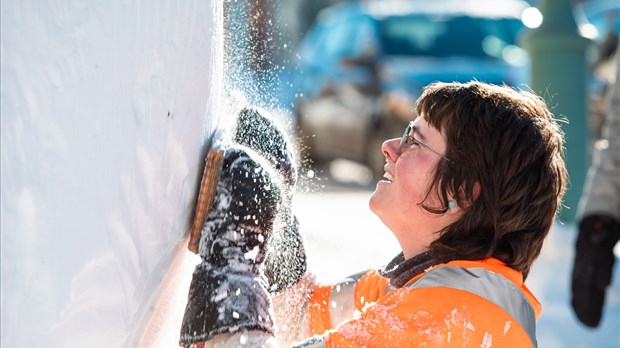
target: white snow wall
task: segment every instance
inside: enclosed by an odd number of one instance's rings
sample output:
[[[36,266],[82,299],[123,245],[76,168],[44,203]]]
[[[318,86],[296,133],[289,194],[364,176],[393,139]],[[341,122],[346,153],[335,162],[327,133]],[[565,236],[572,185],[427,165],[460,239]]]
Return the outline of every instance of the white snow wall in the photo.
[[[220,1],[130,0],[85,1],[81,0],[1,0],[1,75],[1,269],[2,347],[109,347],[132,346],[131,338],[141,326],[171,261],[174,250],[186,233],[194,201],[206,143],[212,133],[220,113],[222,70],[222,5]]]

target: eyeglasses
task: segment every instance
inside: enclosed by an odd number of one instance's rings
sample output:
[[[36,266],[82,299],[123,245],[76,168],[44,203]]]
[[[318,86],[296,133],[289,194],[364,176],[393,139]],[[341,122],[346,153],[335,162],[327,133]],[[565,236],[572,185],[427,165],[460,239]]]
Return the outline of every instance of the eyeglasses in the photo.
[[[411,134],[414,129],[413,122],[410,122],[403,135],[400,142],[399,146],[399,150],[401,153],[404,146],[410,146],[414,145],[419,146],[425,148],[438,155],[447,161],[453,163],[452,161],[440,153],[434,150],[427,145],[421,142],[414,138]],[[415,136],[415,131],[414,134]]]

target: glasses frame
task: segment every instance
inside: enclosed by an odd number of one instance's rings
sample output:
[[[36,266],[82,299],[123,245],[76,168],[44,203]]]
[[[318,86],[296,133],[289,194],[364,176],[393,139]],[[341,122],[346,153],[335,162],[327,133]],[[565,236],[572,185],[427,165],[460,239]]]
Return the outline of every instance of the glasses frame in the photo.
[[[416,139],[410,134],[414,129],[413,122],[410,122],[405,131],[400,141],[399,146],[399,151],[402,151],[403,147],[407,145],[416,145],[424,148],[436,154],[450,163],[454,163],[454,162],[440,153],[432,149],[432,148]]]

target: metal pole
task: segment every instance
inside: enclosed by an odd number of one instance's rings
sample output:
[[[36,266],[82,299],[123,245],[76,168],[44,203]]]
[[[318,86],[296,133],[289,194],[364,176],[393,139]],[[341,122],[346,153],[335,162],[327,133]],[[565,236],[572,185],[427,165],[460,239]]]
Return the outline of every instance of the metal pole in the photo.
[[[545,99],[555,116],[567,119],[569,123],[561,123],[566,139],[566,162],[570,181],[559,218],[568,222],[574,221],[579,200],[582,192],[589,161],[587,152],[588,136],[586,82],[587,71],[586,52],[590,40],[580,35],[572,10],[571,0],[539,0],[539,9],[544,17],[540,27],[523,36],[523,44],[530,54],[531,64],[531,88]]]

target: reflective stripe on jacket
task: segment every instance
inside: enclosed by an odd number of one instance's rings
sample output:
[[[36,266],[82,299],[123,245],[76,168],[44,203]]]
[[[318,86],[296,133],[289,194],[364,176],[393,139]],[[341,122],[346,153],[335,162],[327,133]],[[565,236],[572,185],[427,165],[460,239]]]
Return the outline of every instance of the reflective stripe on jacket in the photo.
[[[409,281],[403,288],[395,289],[389,286],[388,280],[374,270],[353,276],[334,286],[319,287],[312,295],[309,308],[310,322],[313,332],[322,336],[322,342],[315,341],[307,347],[464,347],[536,347],[535,330],[535,321],[540,315],[540,304],[524,285],[522,275],[495,258],[479,261],[455,261],[439,265]]]

